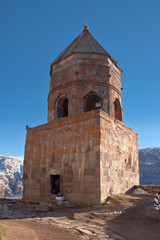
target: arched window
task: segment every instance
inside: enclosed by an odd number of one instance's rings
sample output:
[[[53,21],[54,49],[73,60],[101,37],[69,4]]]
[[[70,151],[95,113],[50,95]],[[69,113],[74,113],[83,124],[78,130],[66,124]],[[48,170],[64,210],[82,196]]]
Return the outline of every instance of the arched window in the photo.
[[[84,110],[85,112],[94,110],[99,109],[101,109],[102,105],[102,101],[100,97],[94,92],[91,92],[87,94],[84,98]]]
[[[57,107],[57,117],[60,118],[67,117],[68,115],[68,99],[66,97],[62,97],[58,100]]]
[[[115,113],[115,118],[121,121],[122,121],[122,111],[120,103],[118,99],[116,99],[114,103]]]

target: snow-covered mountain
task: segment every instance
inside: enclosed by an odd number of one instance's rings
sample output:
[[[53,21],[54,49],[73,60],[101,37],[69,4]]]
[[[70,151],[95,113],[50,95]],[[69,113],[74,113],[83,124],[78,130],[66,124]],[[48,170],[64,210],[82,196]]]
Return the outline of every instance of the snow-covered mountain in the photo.
[[[23,157],[7,157],[0,155],[0,196],[6,196],[4,197],[18,195],[22,195],[23,187]]]
[[[139,158],[140,176],[140,184],[143,185],[160,185],[160,147],[150,147],[152,148],[140,149],[139,152]]]

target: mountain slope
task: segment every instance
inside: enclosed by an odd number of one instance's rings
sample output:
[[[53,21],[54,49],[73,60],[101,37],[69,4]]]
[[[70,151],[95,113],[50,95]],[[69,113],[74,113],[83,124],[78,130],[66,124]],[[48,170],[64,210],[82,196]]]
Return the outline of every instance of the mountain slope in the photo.
[[[139,152],[139,158],[140,176],[140,184],[143,185],[160,185],[160,147],[150,147],[152,148],[140,149]]]
[[[7,157],[0,155],[0,196],[13,196],[18,194],[22,194],[23,188],[23,158],[19,157]]]

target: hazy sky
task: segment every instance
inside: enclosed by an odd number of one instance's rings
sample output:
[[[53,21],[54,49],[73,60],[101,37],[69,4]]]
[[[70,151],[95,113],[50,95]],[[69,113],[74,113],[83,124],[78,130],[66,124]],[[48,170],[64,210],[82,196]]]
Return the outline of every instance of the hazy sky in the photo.
[[[160,0],[61,0],[57,1],[51,0],[16,0],[12,1],[0,0],[0,154],[5,155],[23,155],[24,151],[25,137],[26,133],[25,126],[33,127],[47,122],[47,100],[49,89],[49,83],[50,79],[49,72],[51,63],[73,39],[79,35],[83,29],[86,20],[92,34],[99,42],[112,56],[123,70],[122,78],[124,123],[135,130],[138,134],[139,142],[139,148],[143,148],[153,146],[160,146],[160,109],[159,105],[160,99]]]

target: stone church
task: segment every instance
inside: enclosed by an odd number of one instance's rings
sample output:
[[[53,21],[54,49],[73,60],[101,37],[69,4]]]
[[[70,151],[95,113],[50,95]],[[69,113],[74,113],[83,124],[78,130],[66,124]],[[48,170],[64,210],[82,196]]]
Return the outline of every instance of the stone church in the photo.
[[[53,199],[55,195],[55,190],[57,179],[59,182],[59,192],[64,195],[65,200],[72,202],[89,203],[101,203],[110,195],[126,192],[130,188],[139,183],[139,171],[138,148],[137,134],[130,128],[124,125],[123,121],[121,77],[122,71],[110,54],[104,49],[92,35],[86,25],[82,32],[52,63],[50,69],[50,86],[48,98],[48,123],[32,128],[27,128],[27,133],[25,147],[24,172],[24,194],[23,199],[38,200]]]

